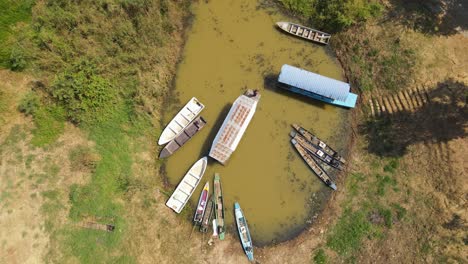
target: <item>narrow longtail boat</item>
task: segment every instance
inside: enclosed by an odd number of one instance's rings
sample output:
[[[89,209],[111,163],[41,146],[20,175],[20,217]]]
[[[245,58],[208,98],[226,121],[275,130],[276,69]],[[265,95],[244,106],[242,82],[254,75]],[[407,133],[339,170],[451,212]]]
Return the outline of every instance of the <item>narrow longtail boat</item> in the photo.
[[[169,123],[165,128],[162,133],[159,139],[158,144],[163,145],[169,142],[178,136],[196,117],[203,110],[205,106],[194,97],[178,112],[178,113]]]
[[[291,142],[294,146],[300,155],[303,159],[317,176],[328,186],[334,190],[338,189],[337,188],[335,184],[331,179],[327,173],[325,171],[311,155],[293,138]]]
[[[204,213],[206,209],[208,197],[209,195],[209,182],[206,182],[206,183],[201,193],[198,203],[193,220],[195,225],[201,225]]]
[[[235,213],[235,217],[237,225],[239,236],[245,253],[250,261],[254,261],[253,250],[253,246],[252,241],[247,223],[247,221],[239,204],[236,202],[234,206]]]
[[[344,164],[346,161],[343,157],[338,154],[338,152],[333,149],[319,138],[313,134],[302,127],[296,124],[292,124],[292,127],[298,132],[312,144],[318,147],[325,153],[329,155],[338,161]]]
[[[256,107],[260,98],[260,94],[257,91],[247,90],[244,94],[238,97],[233,104],[230,110],[216,136],[210,149],[209,156],[218,161],[224,165],[230,157],[237,147],[251,120],[256,110]]]
[[[342,164],[331,156],[327,154],[318,147],[312,144],[308,141],[302,136],[296,132],[291,130],[290,135],[296,141],[305,149],[311,154],[318,159],[331,167],[336,168],[334,169],[342,170]]]
[[[222,189],[220,180],[220,176],[217,172],[215,175],[214,182],[214,202],[216,225],[216,230],[220,240],[224,240],[225,233],[224,212],[224,205],[222,193]]]
[[[182,133],[181,133],[174,139],[169,142],[160,153],[159,158],[163,158],[167,157],[171,155],[176,151],[197,133],[205,126],[206,122],[203,118],[203,117],[200,116],[197,118],[184,129]]]
[[[211,196],[208,200],[208,202],[203,216],[200,228],[200,232],[206,233],[209,229],[212,223],[211,223],[213,212],[213,200]]]
[[[180,213],[186,204],[200,182],[205,172],[207,164],[207,157],[204,157],[199,160],[192,166],[178,185],[166,204],[169,208],[173,209],[176,213]]]
[[[310,28],[300,25],[288,22],[276,22],[277,26],[281,29],[288,33],[301,38],[323,44],[327,45],[331,36],[330,34]]]

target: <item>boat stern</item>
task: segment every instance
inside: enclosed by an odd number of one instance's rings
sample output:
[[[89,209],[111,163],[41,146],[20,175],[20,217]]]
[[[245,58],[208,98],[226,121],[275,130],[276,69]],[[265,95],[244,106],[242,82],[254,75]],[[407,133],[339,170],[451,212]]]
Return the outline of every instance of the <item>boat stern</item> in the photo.
[[[248,258],[249,261],[254,261],[254,259],[253,252],[247,252],[246,254]]]
[[[291,131],[290,134],[290,135],[293,139],[297,134],[295,131]]]

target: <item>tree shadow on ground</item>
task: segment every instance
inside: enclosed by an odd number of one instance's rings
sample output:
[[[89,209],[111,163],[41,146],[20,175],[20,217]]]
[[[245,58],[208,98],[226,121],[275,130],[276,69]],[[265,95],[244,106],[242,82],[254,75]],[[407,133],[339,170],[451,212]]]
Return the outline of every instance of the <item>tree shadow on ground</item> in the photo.
[[[467,135],[468,121],[468,109],[467,105],[468,97],[468,86],[460,82],[449,79],[437,85],[437,86],[429,92],[430,103],[414,111],[402,111],[392,114],[387,113],[379,117],[367,121],[359,126],[359,132],[364,134],[368,142],[368,151],[380,156],[393,157],[399,157],[405,154],[409,145],[421,142],[446,142],[452,139],[463,137]]]
[[[440,35],[453,35],[460,31],[468,30],[468,21],[467,17],[468,11],[468,2],[465,0],[390,0],[394,7],[394,10],[390,14],[391,19],[399,22],[413,29],[427,34]]]

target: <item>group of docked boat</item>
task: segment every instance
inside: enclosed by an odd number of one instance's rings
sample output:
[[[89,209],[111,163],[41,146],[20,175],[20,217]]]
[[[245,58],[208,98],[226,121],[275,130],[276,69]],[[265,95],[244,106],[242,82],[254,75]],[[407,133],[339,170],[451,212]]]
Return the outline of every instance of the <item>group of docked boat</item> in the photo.
[[[291,142],[294,147],[303,159],[316,175],[328,186],[334,190],[338,189],[337,188],[335,183],[321,164],[322,164],[335,169],[342,170],[346,160],[336,151],[323,141],[313,134],[297,124],[291,124],[294,130],[290,132]]]
[[[214,140],[208,156],[225,165],[239,143],[256,110],[260,95],[256,90],[248,90],[236,99],[233,104]],[[160,153],[159,158],[168,157],[181,147],[205,126],[206,121],[199,115],[205,107],[199,100],[194,97],[185,105],[169,123],[163,131],[158,142],[159,145],[167,144]],[[212,226],[214,236],[224,241],[225,231],[224,213],[225,209],[222,192],[220,175],[216,172],[213,182],[213,194],[210,195],[210,186],[209,181],[206,182],[199,198],[194,217],[194,227],[198,227],[201,232],[206,233]],[[177,213],[180,213],[187,203],[201,181],[208,163],[208,157],[206,156],[195,162],[182,179],[166,203],[166,205]],[[237,201],[234,205],[234,213],[240,239],[244,250],[249,260],[253,260],[253,247],[246,219]]]
[[[260,95],[256,90],[248,90],[235,100],[221,127],[215,137],[208,155],[196,161],[184,176],[166,203],[166,205],[177,213],[181,212],[200,183],[207,167],[209,157],[225,165],[230,157],[237,147],[256,110]],[[288,65],[284,65],[278,78],[278,86],[329,103],[346,107],[354,107],[356,96],[349,92],[349,84],[348,84],[296,68]],[[328,186],[336,191],[336,185],[322,165],[336,169],[341,170],[346,162],[339,154],[324,142],[305,129],[294,124],[294,131],[290,132],[291,142],[300,155],[316,175]],[[159,145],[167,144],[160,153],[159,158],[165,158],[171,155],[180,148],[199,132],[207,123],[203,117],[199,116],[205,106],[194,96],[177,114],[164,129],[158,142]],[[201,232],[206,233],[212,228],[213,236],[223,240],[226,232],[224,217],[225,208],[223,198],[220,175],[216,173],[213,180],[213,193],[210,195],[210,181],[206,181],[198,201],[193,220],[194,228],[198,227]],[[278,27],[292,35],[323,44],[328,44],[330,34],[288,22],[277,22]],[[234,205],[234,213],[239,236],[245,253],[249,260],[253,260],[253,246],[246,219],[237,201]],[[322,92],[330,87],[326,85],[333,86],[332,91]],[[318,82],[321,86],[317,87]]]

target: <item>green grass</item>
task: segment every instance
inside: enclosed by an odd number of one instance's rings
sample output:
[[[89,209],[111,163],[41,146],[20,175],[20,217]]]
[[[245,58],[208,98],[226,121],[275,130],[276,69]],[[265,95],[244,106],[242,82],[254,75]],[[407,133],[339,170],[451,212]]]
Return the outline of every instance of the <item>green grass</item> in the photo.
[[[12,33],[11,27],[17,23],[22,21],[27,22],[31,19],[31,9],[35,1],[33,0],[23,0],[19,1],[11,0],[0,0],[0,43],[2,43],[0,46],[0,67],[9,67],[10,65],[9,59],[10,59],[11,46],[6,42]]]
[[[62,134],[64,130],[65,114],[62,108],[56,106],[40,107],[34,114],[34,121],[36,128],[32,130],[33,136],[31,142],[34,146],[41,147],[45,146],[52,143],[56,141],[61,134]]]
[[[117,201],[126,191],[132,180],[132,160],[130,144],[126,128],[131,127],[129,120],[129,112],[122,108],[116,111],[109,120],[95,124],[87,128],[91,138],[96,144],[95,148],[101,157],[92,176],[91,182],[83,186],[73,185],[70,191],[70,201],[72,206],[70,212],[70,218],[76,222],[88,217],[91,217],[102,223],[112,223],[116,225],[116,231],[110,233],[106,232],[82,229],[70,231],[66,241],[72,255],[76,256],[82,263],[103,263],[108,262],[115,258],[121,258],[126,261],[130,258],[123,252],[117,250],[125,228],[124,212],[122,204]]]
[[[376,194],[381,197],[385,196],[386,193],[388,188],[386,187],[391,186],[395,187],[396,186],[396,182],[395,179],[387,175],[376,174],[375,176],[376,180],[375,184],[376,188]]]
[[[327,261],[327,256],[325,252],[321,247],[315,254],[313,258],[313,263],[318,264],[325,264],[329,261]]]
[[[343,256],[347,256],[351,254],[360,248],[363,239],[367,236],[371,234],[372,227],[366,217],[367,213],[367,210],[363,209],[357,211],[353,211],[350,209],[346,209],[340,218],[337,223],[332,229],[331,233],[327,239],[327,246],[334,250],[339,254]]]

